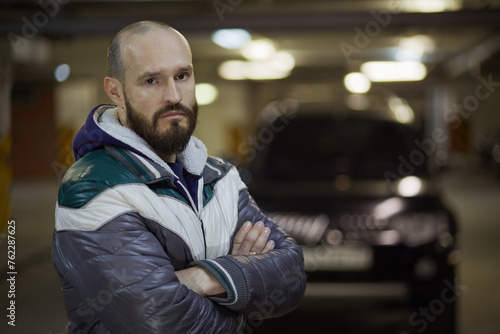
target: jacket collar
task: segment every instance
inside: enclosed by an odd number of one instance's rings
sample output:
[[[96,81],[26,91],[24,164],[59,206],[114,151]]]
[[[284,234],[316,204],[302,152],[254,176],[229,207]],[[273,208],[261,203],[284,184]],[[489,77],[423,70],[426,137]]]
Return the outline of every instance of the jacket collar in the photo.
[[[125,166],[140,178],[145,184],[150,184],[164,180],[168,180],[171,185],[175,185],[175,181],[177,177],[171,170],[171,168],[167,165],[168,169],[163,167],[131,150],[117,146],[107,145],[104,149],[118,161]],[[204,166],[201,176],[206,184],[212,183],[214,181],[221,178],[228,173],[233,166],[220,158],[208,157]]]

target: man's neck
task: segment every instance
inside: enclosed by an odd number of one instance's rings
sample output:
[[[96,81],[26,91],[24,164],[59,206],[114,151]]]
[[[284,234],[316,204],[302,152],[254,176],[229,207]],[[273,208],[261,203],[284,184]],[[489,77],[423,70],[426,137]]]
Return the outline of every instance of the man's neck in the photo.
[[[176,154],[164,155],[166,154],[161,154],[157,152],[156,152],[161,159],[167,163],[175,163],[176,161]]]

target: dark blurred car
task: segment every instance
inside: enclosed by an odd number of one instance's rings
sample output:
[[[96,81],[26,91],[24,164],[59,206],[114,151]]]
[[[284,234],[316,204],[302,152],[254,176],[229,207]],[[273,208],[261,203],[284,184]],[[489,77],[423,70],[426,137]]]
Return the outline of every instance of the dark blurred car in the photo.
[[[273,138],[260,147],[250,166],[249,190],[263,210],[300,243],[304,252],[308,283],[304,305],[332,310],[331,328],[326,324],[310,327],[310,333],[336,333],[334,306],[345,305],[352,301],[356,307],[363,305],[365,299],[391,302],[409,307],[403,315],[402,328],[392,328],[393,333],[455,333],[457,289],[455,282],[455,266],[458,256],[456,241],[457,227],[454,217],[439,198],[438,190],[426,168],[427,162],[422,143],[431,144],[418,138],[414,129],[376,110],[357,111],[335,106],[299,106],[295,114],[283,113],[259,130],[255,138]],[[281,325],[272,332],[290,332]],[[362,322],[363,317],[355,317],[353,321]]]

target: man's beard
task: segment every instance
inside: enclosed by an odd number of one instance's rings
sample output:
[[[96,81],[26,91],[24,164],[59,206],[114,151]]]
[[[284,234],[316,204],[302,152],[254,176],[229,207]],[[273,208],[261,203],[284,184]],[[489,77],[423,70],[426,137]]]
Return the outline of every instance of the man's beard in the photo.
[[[126,112],[128,125],[132,130],[146,141],[157,154],[166,155],[179,154],[185,149],[195,129],[197,121],[198,106],[195,101],[191,109],[180,103],[167,106],[157,111],[154,115],[151,121],[136,111],[130,104],[125,96]],[[184,113],[188,121],[188,127],[185,128],[179,124],[181,120],[177,119],[170,120],[170,129],[160,132],[157,128],[159,119],[166,113],[173,110],[180,111]]]

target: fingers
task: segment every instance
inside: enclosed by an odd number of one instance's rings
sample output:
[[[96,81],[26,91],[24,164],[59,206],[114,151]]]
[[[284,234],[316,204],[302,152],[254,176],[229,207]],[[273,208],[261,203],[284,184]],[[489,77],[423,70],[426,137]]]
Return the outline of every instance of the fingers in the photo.
[[[252,252],[261,252],[264,244],[267,242],[267,236],[262,234],[264,227],[262,222],[258,222],[251,226],[247,231],[247,226],[244,226],[245,229],[242,232],[241,230],[237,233],[243,232],[242,233],[246,232],[243,239],[239,245],[237,253],[239,255],[248,255]]]
[[[233,247],[232,254],[235,255],[243,255],[241,254],[240,253],[240,249],[245,240],[246,237],[249,231],[251,230],[252,226],[251,222],[248,221],[242,225],[240,229],[235,236],[233,243]]]
[[[265,248],[270,233],[270,229],[268,227],[264,227],[264,224],[261,222],[257,222],[249,233],[251,236],[251,238],[248,243],[249,247],[249,253],[253,255],[252,251],[258,254],[262,253]],[[256,238],[252,245],[250,245],[252,238]],[[254,234],[251,235],[253,232]]]
[[[232,255],[244,255],[259,254],[265,252],[274,248],[274,241],[268,241],[270,233],[270,229],[264,226],[263,222],[258,222],[253,225],[249,222],[245,222],[235,236],[233,244]]]
[[[266,244],[264,250],[261,252],[264,253],[273,249],[275,245],[273,240],[269,240]]]

